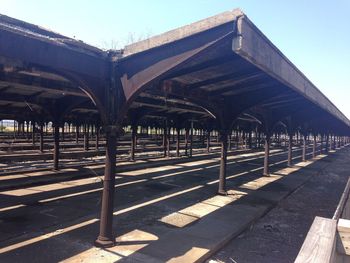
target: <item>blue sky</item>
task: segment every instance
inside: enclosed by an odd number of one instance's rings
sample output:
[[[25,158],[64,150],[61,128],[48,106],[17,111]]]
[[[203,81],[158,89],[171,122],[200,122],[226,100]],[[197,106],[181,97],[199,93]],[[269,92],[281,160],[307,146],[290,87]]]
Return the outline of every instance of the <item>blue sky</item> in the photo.
[[[319,1],[313,0],[276,1],[268,0],[220,0],[178,0],[174,1],[148,0],[130,0],[126,1],[98,0],[0,0],[0,13],[43,26],[57,32],[103,48],[122,46],[131,40],[130,35],[136,38],[158,34],[195,21],[238,7],[242,9],[253,22],[305,75],[350,119],[350,0]]]

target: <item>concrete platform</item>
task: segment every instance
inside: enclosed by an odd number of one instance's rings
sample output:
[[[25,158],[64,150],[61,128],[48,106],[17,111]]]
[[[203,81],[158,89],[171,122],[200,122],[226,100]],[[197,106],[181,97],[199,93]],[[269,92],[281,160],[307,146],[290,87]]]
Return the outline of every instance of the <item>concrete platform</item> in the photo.
[[[133,170],[118,174],[115,217],[114,224],[117,246],[109,249],[99,249],[92,246],[95,236],[98,231],[98,210],[101,191],[91,186],[101,187],[100,183],[84,181],[70,182],[61,185],[49,184],[38,188],[22,189],[15,196],[13,191],[1,192],[3,207],[12,200],[14,208],[3,211],[0,220],[2,225],[0,247],[0,262],[27,262],[30,256],[30,262],[113,262],[117,261],[148,262],[190,262],[203,261],[233,238],[249,227],[283,199],[325,168],[331,165],[332,156],[319,156],[316,160],[300,163],[300,150],[295,150],[295,167],[285,168],[286,152],[274,153],[271,157],[273,173],[271,177],[262,177],[262,159],[257,152],[231,156],[228,162],[228,196],[216,196],[218,167],[218,158],[181,163],[148,169]],[[82,193],[77,192],[70,195],[66,191],[92,189]],[[24,199],[34,203],[23,204]],[[66,196],[54,197],[57,193]],[[95,199],[96,206],[91,207]]]

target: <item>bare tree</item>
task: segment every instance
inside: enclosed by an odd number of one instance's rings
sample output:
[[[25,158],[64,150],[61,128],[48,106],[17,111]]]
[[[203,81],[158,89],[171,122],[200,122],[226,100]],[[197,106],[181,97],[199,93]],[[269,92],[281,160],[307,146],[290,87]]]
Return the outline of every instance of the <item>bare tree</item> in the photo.
[[[129,32],[123,41],[113,39],[109,41],[103,41],[100,47],[107,50],[112,49],[114,50],[121,49],[125,46],[136,42],[144,40],[152,36],[152,32],[151,30],[147,30],[147,31],[141,33]]]

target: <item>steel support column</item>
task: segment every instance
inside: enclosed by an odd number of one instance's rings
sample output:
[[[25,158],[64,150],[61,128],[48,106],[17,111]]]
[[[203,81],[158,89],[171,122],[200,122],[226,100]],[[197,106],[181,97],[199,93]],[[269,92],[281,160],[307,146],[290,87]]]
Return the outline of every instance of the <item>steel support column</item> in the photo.
[[[100,132],[99,127],[97,124],[95,127],[96,131],[95,136],[95,149],[98,150],[99,150],[99,142]]]
[[[287,164],[289,167],[292,166],[292,155],[293,139],[293,134],[292,132],[288,132],[289,139],[288,150],[288,159]]]
[[[117,128],[112,125],[111,129],[106,131],[106,157],[105,161],[104,182],[103,191],[101,212],[100,223],[100,232],[98,237],[96,241],[95,240],[95,245],[99,247],[109,247],[113,246],[115,242],[113,232],[113,209],[114,203],[115,181],[116,153],[116,149],[117,145],[116,141],[116,132],[113,128]]]
[[[248,145],[249,149],[252,149],[252,131],[250,128],[248,135]]]
[[[269,161],[270,145],[270,135],[268,132],[265,137],[265,148],[264,163],[264,167],[263,174],[264,176],[268,176],[270,175],[269,170]]]
[[[44,151],[44,129],[43,131],[44,127],[42,121],[40,124],[39,142],[39,149],[42,154]]]
[[[314,159],[316,156],[316,147],[317,143],[316,139],[316,135],[313,135],[313,151],[312,155]]]
[[[59,124],[57,123],[53,123],[54,127],[54,147],[53,156],[54,170],[59,170],[59,138],[60,140],[59,133]]]
[[[89,150],[89,125],[85,124],[84,125],[84,150],[87,151]]]
[[[32,145],[35,145],[35,122],[33,121],[31,122],[32,126]]]
[[[164,124],[163,135],[163,156],[166,157],[167,155],[167,140],[168,142],[167,137],[167,122],[166,120]]]
[[[176,129],[176,157],[180,157],[180,129],[178,126]]]
[[[325,150],[328,155],[329,149],[329,135],[327,132],[326,139],[326,149]]]
[[[189,156],[192,157],[193,151],[193,121],[191,121],[190,137],[190,145],[189,152]]]
[[[185,155],[188,156],[188,145],[189,133],[189,129],[187,128],[185,128]]]
[[[65,121],[62,126],[62,140],[64,143],[65,139]]]
[[[26,121],[26,135],[28,141],[29,139],[29,121]]]
[[[207,140],[206,141],[206,152],[209,153],[210,151],[210,130],[207,130],[206,133]]]
[[[79,126],[80,125],[76,124],[75,136],[76,144],[80,143],[79,142]]]
[[[171,131],[170,127],[167,127],[166,130],[167,135],[166,139],[167,137],[166,147],[167,145],[166,150],[166,156],[169,157],[170,157],[171,143],[171,138],[170,129]]]
[[[131,130],[131,142],[130,157],[131,161],[134,161],[135,159],[135,154],[136,144],[137,140],[136,142],[137,131],[137,127],[136,125],[132,125]]]
[[[333,144],[332,134],[331,136],[330,134],[329,141],[329,149],[330,151],[334,149],[335,150],[336,146],[335,148],[335,144]],[[334,136],[333,137],[334,139]]]
[[[226,195],[226,173],[227,153],[227,145],[228,147],[227,140],[228,132],[224,130],[223,130],[221,131],[220,132],[221,152],[220,162],[220,166],[219,183],[218,194]]]
[[[307,136],[306,134],[302,134],[303,138],[303,142],[302,157],[302,161],[305,162],[306,160],[306,150]]]

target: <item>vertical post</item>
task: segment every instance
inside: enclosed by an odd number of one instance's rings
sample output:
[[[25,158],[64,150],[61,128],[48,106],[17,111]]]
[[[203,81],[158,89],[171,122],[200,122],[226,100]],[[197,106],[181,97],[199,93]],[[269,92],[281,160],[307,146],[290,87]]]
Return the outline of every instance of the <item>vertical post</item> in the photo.
[[[116,131],[113,130],[114,126],[110,126],[106,131],[106,157],[105,161],[104,182],[102,200],[101,214],[100,225],[100,232],[98,237],[96,241],[95,240],[95,245],[99,247],[110,247],[114,245],[113,226],[113,209],[114,203],[115,181],[116,153],[116,146],[117,148],[116,139]]]
[[[35,145],[35,122],[33,121],[31,122],[32,126],[32,145]]]
[[[313,138],[313,153],[312,154],[314,159],[316,156],[316,144],[317,144],[316,140],[316,136],[314,133]]]
[[[26,135],[28,141],[29,139],[29,121],[26,121]]]
[[[191,123],[190,136],[190,143],[189,156],[192,157],[193,149],[193,122],[191,119]]]
[[[134,161],[135,159],[135,153],[136,143],[137,127],[136,125],[132,125],[131,130],[131,146],[130,157],[131,161]]]
[[[88,124],[84,124],[84,150],[87,151],[89,150],[89,126]]]
[[[176,157],[180,157],[180,128],[178,127],[176,127]]]
[[[44,127],[42,121],[40,124],[40,132],[39,137],[40,135],[39,140],[40,140],[39,145],[39,149],[42,154],[44,151],[44,137],[43,139],[44,129],[43,131]]]
[[[79,124],[76,124],[75,129],[75,139],[77,145],[79,142]]]
[[[329,142],[329,150],[332,150],[334,148],[335,150],[335,145],[333,143],[332,135],[330,135]]]
[[[327,132],[326,139],[326,149],[325,150],[328,155],[329,149],[329,135]]]
[[[65,141],[65,122],[63,122],[62,129],[62,141]]]
[[[16,137],[16,122],[17,121],[13,120],[13,134],[14,140]],[[18,124],[18,131],[19,129],[19,122]]]
[[[163,135],[163,156],[166,157],[167,155],[167,122],[166,120],[164,124]]]
[[[172,128],[168,130],[171,131],[172,131],[172,143],[176,142],[175,141],[175,128]]]
[[[218,194],[226,195],[226,173],[227,153],[227,136],[228,132],[226,130],[222,130],[220,131],[221,151],[220,164],[219,183]]]
[[[292,166],[292,154],[293,140],[293,136],[292,131],[289,131],[288,136],[289,134],[289,138],[288,153],[288,161],[287,165],[290,166]]]
[[[188,142],[189,134],[189,130],[186,126],[185,131],[185,155],[188,156]]]
[[[21,130],[21,135],[24,139],[25,135],[25,123],[26,122],[22,121]]]
[[[166,156],[169,157],[170,157],[171,143],[171,134],[170,132],[171,128],[169,127],[166,128],[167,135],[166,139],[167,138],[166,146],[167,144],[166,151],[167,151]]]
[[[333,135],[334,141],[333,146],[334,144],[334,150],[336,150],[338,148],[337,137],[338,136]]]
[[[228,135],[228,151],[231,151],[231,139],[232,131],[230,131]]]
[[[303,138],[303,142],[302,157],[302,161],[305,162],[306,160],[306,138],[307,140],[306,136],[307,136],[305,132],[303,135],[302,133]]]
[[[296,144],[297,146],[300,142],[299,139],[299,133],[297,130],[296,135]]]
[[[59,170],[59,137],[59,124],[60,123],[56,122],[54,124],[53,122],[54,128],[54,149],[53,156],[54,166],[54,170]]]
[[[96,125],[95,127],[96,131],[95,136],[95,149],[98,150],[99,150],[99,140],[100,130],[99,125]]]
[[[265,138],[265,151],[264,162],[264,166],[263,175],[265,176],[269,176],[269,161],[270,145],[270,133],[267,132]]]
[[[252,149],[252,131],[250,128],[248,136],[248,145],[249,149]]]
[[[69,136],[71,139],[71,131],[72,123],[68,123],[68,130]]]
[[[206,139],[207,142],[206,147],[206,152],[209,153],[210,151],[210,131],[209,128],[206,132],[207,141]]]

